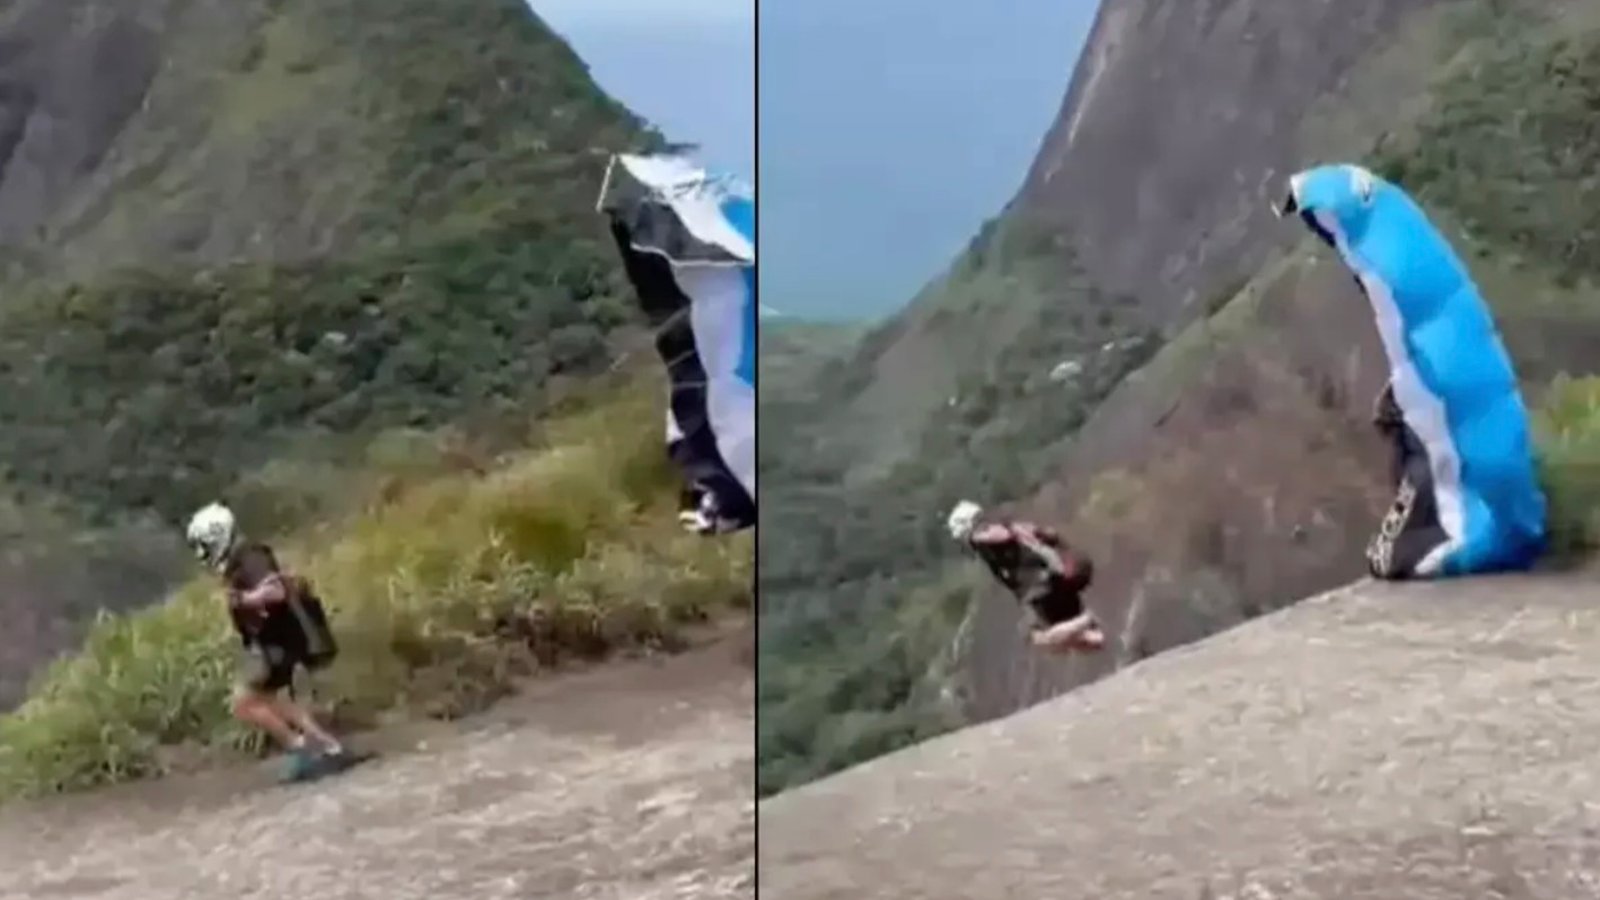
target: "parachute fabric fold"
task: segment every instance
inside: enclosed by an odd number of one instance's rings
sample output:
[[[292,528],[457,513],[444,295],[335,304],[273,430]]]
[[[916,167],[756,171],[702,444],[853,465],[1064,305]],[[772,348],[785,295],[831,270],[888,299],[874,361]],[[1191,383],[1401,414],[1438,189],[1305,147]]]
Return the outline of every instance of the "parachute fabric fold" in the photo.
[[[1404,190],[1355,165],[1328,165],[1293,175],[1280,214],[1296,213],[1307,226],[1340,254],[1369,300],[1389,364],[1393,402],[1400,412],[1407,444],[1417,449],[1392,510],[1368,551],[1373,574],[1387,578],[1437,577],[1526,568],[1537,559],[1546,544],[1546,500],[1538,480],[1527,415],[1511,361],[1485,302],[1466,267],[1413,199]]]
[[[668,371],[671,388],[667,411],[666,436],[668,451],[690,483],[714,496],[723,519],[735,530],[753,526],[756,517],[755,406],[757,303],[756,294],[753,192],[731,178],[711,175],[681,157],[618,155],[611,161],[598,205],[609,217],[613,236],[638,299],[655,332],[655,346]]]

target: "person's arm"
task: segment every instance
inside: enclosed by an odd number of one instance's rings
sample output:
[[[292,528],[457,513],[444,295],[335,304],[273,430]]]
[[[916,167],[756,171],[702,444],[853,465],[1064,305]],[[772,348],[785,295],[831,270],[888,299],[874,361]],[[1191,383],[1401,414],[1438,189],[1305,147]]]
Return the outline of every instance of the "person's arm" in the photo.
[[[1029,523],[1021,523],[1013,527],[1025,538],[1025,543],[1031,542],[1035,545],[1031,549],[1045,560],[1052,571],[1061,576],[1071,578],[1076,574],[1076,566],[1072,556],[1056,531],[1047,527]]]
[[[268,575],[259,582],[256,587],[239,593],[239,601],[242,605],[256,607],[263,606],[284,601],[288,595],[280,575],[274,573]]]
[[[1004,544],[1014,539],[1011,529],[1006,524],[994,522],[982,525],[973,531],[968,541],[975,545],[995,545]]]
[[[1058,532],[1047,526],[1033,525],[1029,528],[1035,536],[1044,544],[1053,548],[1059,549],[1063,547],[1063,542]]]
[[[271,560],[263,553],[254,553],[243,560],[241,566],[240,581],[254,586],[235,592],[235,600],[240,606],[258,608],[274,603],[282,602],[287,599],[287,589],[281,574]]]

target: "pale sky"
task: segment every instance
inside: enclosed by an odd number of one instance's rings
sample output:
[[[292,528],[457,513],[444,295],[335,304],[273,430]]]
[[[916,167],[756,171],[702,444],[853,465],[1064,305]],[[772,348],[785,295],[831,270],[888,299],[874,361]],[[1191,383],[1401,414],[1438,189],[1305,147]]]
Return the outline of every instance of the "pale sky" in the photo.
[[[589,66],[593,77],[608,93],[660,128],[670,141],[701,144],[700,161],[755,182],[755,0],[529,0],[536,13],[569,42]]]
[[[986,219],[998,214],[1017,189],[1062,101],[1099,0],[762,0],[760,28],[760,290],[764,304],[793,315],[838,318],[879,317],[900,308],[956,258]]]
[[[996,214],[1015,191],[1062,99],[1099,0],[764,0],[759,38],[763,143],[760,176],[756,176],[756,0],[530,0],[530,6],[583,56],[600,87],[660,128],[670,140],[702,144],[701,161],[758,183],[761,211],[763,304],[789,314],[825,317],[878,317],[899,308],[955,258],[985,219]]]
[[[581,20],[606,22],[618,20],[653,19],[671,19],[679,21],[734,21],[746,23],[754,28],[755,0],[530,0],[530,4],[548,19],[572,22]]]

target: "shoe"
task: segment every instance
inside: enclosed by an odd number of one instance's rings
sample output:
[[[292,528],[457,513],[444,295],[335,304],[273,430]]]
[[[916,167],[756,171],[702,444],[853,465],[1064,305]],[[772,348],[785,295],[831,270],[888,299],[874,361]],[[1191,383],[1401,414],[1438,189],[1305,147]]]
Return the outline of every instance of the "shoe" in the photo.
[[[286,755],[281,779],[286,782],[294,782],[308,780],[320,774],[321,769],[318,758],[305,749],[292,751]]]
[[[317,759],[324,771],[339,771],[352,764],[353,757],[346,747],[341,746],[336,748],[323,748],[319,751]]]

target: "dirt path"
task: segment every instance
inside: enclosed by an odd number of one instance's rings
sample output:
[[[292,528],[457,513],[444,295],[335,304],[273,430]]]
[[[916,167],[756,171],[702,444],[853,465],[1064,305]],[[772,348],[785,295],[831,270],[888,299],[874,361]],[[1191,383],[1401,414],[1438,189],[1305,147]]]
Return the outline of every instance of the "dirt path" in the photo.
[[[280,787],[255,768],[141,784],[0,811],[0,900],[288,900],[561,898],[565,900],[637,900],[753,898],[753,672],[739,659],[738,639],[725,637],[679,657],[622,663],[549,680],[469,723],[377,736],[387,754],[351,772],[313,785]]]
[[[1329,900],[1597,900],[1600,896],[1600,581],[1590,576],[1530,576],[1396,586],[1364,584],[1252,622],[1206,641],[1153,658],[1084,689],[1021,713],[898,752],[761,803],[760,894],[763,900]]]

